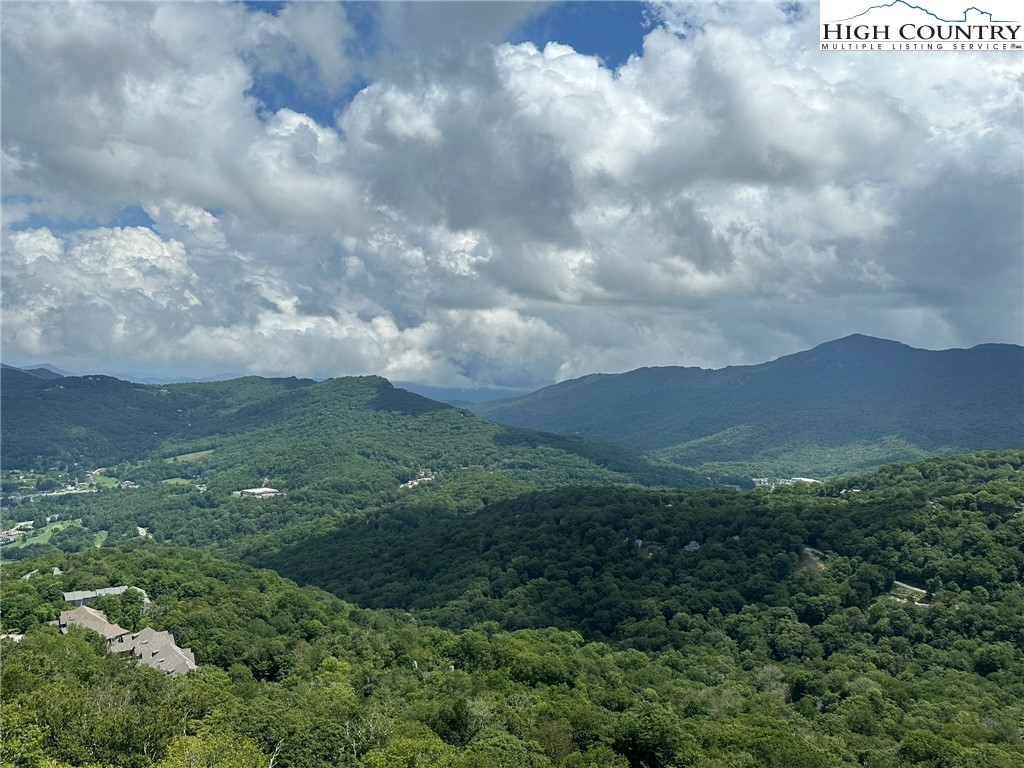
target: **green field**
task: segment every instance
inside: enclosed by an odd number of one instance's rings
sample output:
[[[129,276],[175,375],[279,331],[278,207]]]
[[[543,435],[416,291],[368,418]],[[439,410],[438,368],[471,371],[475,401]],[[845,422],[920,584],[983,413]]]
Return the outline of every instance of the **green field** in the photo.
[[[163,484],[170,485],[189,486],[193,485],[193,481],[185,478],[168,478],[161,481]]]
[[[19,549],[32,544],[42,544],[49,543],[52,537],[56,532],[82,522],[79,518],[74,520],[57,521],[47,525],[43,528],[28,534],[5,546],[4,548]],[[109,531],[103,530],[93,533],[93,547],[101,547],[109,535]]]
[[[40,529],[18,539],[7,546],[13,549],[20,548],[32,543],[47,543],[55,532],[71,525],[74,521],[59,521],[51,523]]]
[[[182,454],[164,459],[165,462],[170,463],[178,461],[196,461],[211,455],[215,452],[212,448],[207,450],[199,451],[190,453]]]

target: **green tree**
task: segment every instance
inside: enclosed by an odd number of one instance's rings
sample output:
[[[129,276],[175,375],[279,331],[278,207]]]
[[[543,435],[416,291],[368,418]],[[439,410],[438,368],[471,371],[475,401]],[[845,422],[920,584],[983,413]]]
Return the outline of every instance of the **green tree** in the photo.
[[[448,768],[453,765],[458,752],[454,748],[445,743],[427,728],[413,726],[405,729],[403,735],[395,737],[383,747],[369,751],[362,757],[362,765],[366,768]]]
[[[262,752],[252,740],[230,731],[205,731],[193,736],[179,736],[172,741],[164,758],[157,764],[157,768],[267,768],[271,763],[271,757]]]
[[[612,745],[616,751],[626,756],[632,768],[663,768],[670,765],[675,759],[677,750],[683,745],[680,721],[673,713],[661,705],[653,702],[643,702],[622,715],[614,727]]]
[[[607,747],[601,746],[583,753],[575,753],[566,757],[561,764],[561,768],[629,768],[629,761],[623,756],[617,754]]]
[[[453,765],[457,768],[543,768],[552,765],[538,745],[532,742],[525,742],[506,732],[495,730],[486,730],[470,743]]]
[[[905,735],[901,742],[898,750],[899,756],[910,763],[931,768],[945,768],[954,766],[957,758],[961,751],[957,744],[928,731],[920,730],[912,730]]]

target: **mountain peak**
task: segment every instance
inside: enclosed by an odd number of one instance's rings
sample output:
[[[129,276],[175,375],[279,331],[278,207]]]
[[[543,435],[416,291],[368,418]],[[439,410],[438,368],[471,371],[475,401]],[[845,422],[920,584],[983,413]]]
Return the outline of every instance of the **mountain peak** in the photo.
[[[810,350],[810,352],[825,351],[835,351],[863,353],[873,351],[879,352],[884,351],[909,350],[914,348],[901,342],[855,333],[847,336],[820,344]]]
[[[785,362],[813,362],[868,363],[897,360],[916,350],[916,349],[900,342],[856,333],[840,338],[822,343],[808,350],[781,357],[765,365],[773,367]]]
[[[585,389],[567,381],[520,399],[486,404],[473,410],[500,423],[558,433],[620,441],[685,466],[705,467],[708,474],[730,471],[740,473],[776,471],[811,477],[847,473],[853,469],[953,450],[1021,447],[1020,402],[1024,349],[1010,345],[981,349],[933,351],[917,349],[897,341],[854,334],[767,363],[682,375],[687,369],[647,369],[591,380]]]
[[[844,337],[820,344],[817,348],[832,346],[892,346],[905,347],[909,348],[907,345],[897,341],[875,337],[858,333],[854,333]]]

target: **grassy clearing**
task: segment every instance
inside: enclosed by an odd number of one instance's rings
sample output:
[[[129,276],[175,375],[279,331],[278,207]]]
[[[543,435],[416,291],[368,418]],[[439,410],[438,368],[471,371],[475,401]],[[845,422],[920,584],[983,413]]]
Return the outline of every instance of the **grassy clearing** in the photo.
[[[109,534],[109,532],[105,530],[96,533],[94,536],[93,546],[97,548],[101,547],[107,538]]]
[[[6,546],[14,549],[21,548],[29,544],[42,543],[47,543],[55,532],[63,529],[78,521],[72,520],[67,521],[59,521],[51,523],[40,529],[20,538]]]
[[[97,474],[90,478],[90,482],[94,483],[96,487],[101,489],[110,488],[114,488],[119,486],[119,481],[115,478]]]
[[[164,459],[165,463],[172,463],[178,461],[195,461],[211,455],[214,453],[214,449],[209,449],[207,450],[183,454]]]
[[[168,478],[161,481],[163,484],[170,485],[190,486],[193,485],[193,481],[185,478]]]
[[[890,594],[893,598],[907,602],[922,603],[927,595],[926,590],[906,584],[902,582],[896,581],[890,591]]]

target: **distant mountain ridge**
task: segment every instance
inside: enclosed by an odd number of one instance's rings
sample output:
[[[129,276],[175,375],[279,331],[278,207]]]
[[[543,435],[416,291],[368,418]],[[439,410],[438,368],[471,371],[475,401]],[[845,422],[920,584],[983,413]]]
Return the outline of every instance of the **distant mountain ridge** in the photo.
[[[61,378],[65,376],[75,375],[48,364],[30,367],[19,367],[3,364],[3,368],[14,368],[42,379],[54,379]]]
[[[548,387],[516,399],[464,404],[465,408],[494,422],[530,432],[506,432],[484,422],[466,422],[458,409],[397,388],[378,376],[327,380],[242,378],[210,383],[143,385],[105,376],[59,376],[46,369],[31,371],[2,367],[2,447],[5,467],[31,466],[41,461],[106,465],[218,448],[212,461],[221,467],[259,463],[269,473],[280,457],[310,438],[326,438],[331,451],[405,454],[394,466],[441,465],[432,445],[445,444],[450,465],[508,463],[552,477],[551,466],[571,466],[575,477],[587,466],[604,479],[648,478],[648,482],[693,483],[696,469],[702,482],[769,475],[821,477],[848,474],[889,463],[957,452],[1024,447],[1024,347],[991,343],[968,349],[929,351],[882,339],[854,335],[766,363],[715,370],[675,367],[643,368],[620,374],[594,374]],[[293,455],[293,473],[306,475]],[[356,448],[364,439],[379,448]],[[594,446],[594,439],[623,445]],[[304,459],[318,464],[318,454]]]
[[[954,451],[1024,447],[1024,347],[1007,344],[985,344],[969,349],[931,351],[857,334],[762,364],[713,370],[674,367],[644,368],[620,374],[595,374],[553,385],[524,397],[469,406],[473,411],[499,423],[585,437],[601,437],[657,453],[680,464],[719,474],[751,472],[832,475]]]
[[[244,377],[244,374],[227,372],[202,376],[175,375],[169,376],[158,376],[146,373],[102,370],[72,371],[60,368],[50,363],[29,365],[23,364],[11,364],[3,363],[4,367],[14,368],[44,378],[96,376],[106,376],[134,383],[145,384],[171,384],[222,381]]]
[[[497,425],[463,410],[396,387],[378,376],[336,378],[318,382],[310,379],[245,377],[221,382],[144,385],[100,375],[46,379],[6,365],[0,373],[3,460],[5,468],[80,464],[91,467],[131,462],[175,460],[182,455],[190,471],[241,472],[250,485],[266,475],[292,488],[331,484],[391,486],[415,476],[419,469],[448,470],[477,465],[547,485],[559,481],[688,485],[706,482],[666,462],[652,463],[634,449]],[[354,475],[367,481],[351,482]]]

